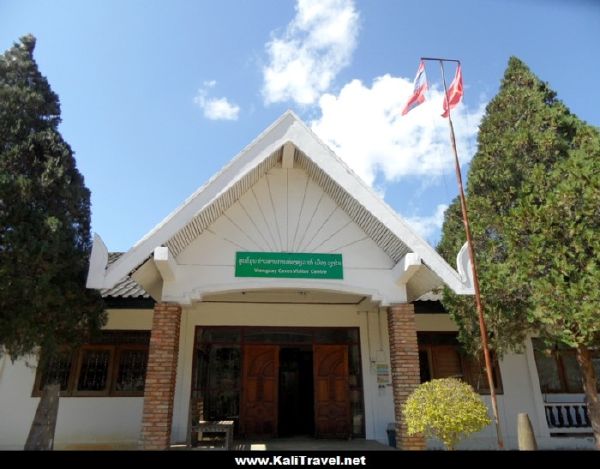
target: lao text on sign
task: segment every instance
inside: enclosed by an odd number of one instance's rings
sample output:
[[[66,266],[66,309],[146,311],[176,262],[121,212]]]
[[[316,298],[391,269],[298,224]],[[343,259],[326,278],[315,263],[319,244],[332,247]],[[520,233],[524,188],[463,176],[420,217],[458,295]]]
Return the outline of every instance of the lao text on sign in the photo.
[[[298,278],[319,279],[343,279],[342,254],[306,253],[264,252],[236,252],[235,269],[235,277],[242,277]]]

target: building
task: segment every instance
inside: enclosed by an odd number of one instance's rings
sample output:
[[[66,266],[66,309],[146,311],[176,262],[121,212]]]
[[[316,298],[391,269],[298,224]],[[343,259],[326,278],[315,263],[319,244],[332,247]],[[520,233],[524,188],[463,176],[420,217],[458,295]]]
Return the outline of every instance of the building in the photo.
[[[400,406],[422,379],[460,375],[484,395],[487,387],[480,363],[459,354],[454,325],[431,292],[444,284],[459,294],[472,294],[465,254],[458,254],[458,271],[449,265],[335,155],[291,111],[286,113],[126,253],[109,253],[99,236],[95,236],[87,287],[101,289],[109,308],[109,321],[100,340],[55,363],[44,376],[25,360],[13,363],[5,356],[0,364],[0,448],[22,448],[34,414],[40,387],[50,377],[59,381],[62,389],[55,443],[57,448],[128,448],[161,449],[188,439],[191,419],[233,419],[238,437],[272,437],[301,434],[325,438],[363,438],[388,442],[387,427],[395,422],[398,447],[419,450],[427,445],[422,439],[407,436],[401,423]],[[527,341],[525,353],[506,356],[497,364],[495,372],[501,420],[507,447],[516,447],[517,413],[528,412],[541,447],[550,448],[593,445],[588,437],[566,438],[567,434],[585,435],[591,431],[583,416],[583,396],[563,364],[570,359],[567,351],[550,358],[534,351],[535,342]],[[495,448],[495,433],[492,426],[464,442],[463,448]]]

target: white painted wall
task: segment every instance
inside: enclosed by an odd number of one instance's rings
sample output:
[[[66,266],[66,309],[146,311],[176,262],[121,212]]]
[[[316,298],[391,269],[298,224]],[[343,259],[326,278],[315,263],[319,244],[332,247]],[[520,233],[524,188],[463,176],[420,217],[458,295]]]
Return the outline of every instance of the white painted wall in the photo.
[[[59,399],[59,407],[55,437],[55,449],[108,448],[120,448],[135,447],[140,435],[143,397],[64,397]],[[39,401],[38,397],[31,397],[36,373],[36,361],[35,356],[13,362],[5,355],[0,360],[0,449],[23,449]],[[147,330],[152,328],[152,310],[111,310],[105,329],[124,329]]]
[[[3,355],[0,359],[0,449],[23,449],[39,398],[30,398],[35,377],[35,362],[32,358],[22,359],[13,363],[7,355]]]
[[[389,364],[389,342],[385,309],[362,311],[355,305],[248,304],[196,303],[183,309],[174,411],[172,441],[177,442],[185,441],[191,385],[194,332],[196,326],[223,325],[331,327],[359,327],[362,360],[365,407],[365,426],[367,438],[387,443],[387,426],[393,419],[394,410],[391,386],[379,387],[374,364],[381,363]],[[55,448],[134,448],[139,438],[143,398],[113,398],[73,397],[60,399]],[[532,422],[540,448],[593,448],[593,440],[582,438],[551,438],[546,427],[543,406],[532,355],[529,345],[524,354],[508,354],[500,363],[504,393],[498,396],[501,423],[507,448],[517,448],[517,414],[526,411]],[[0,361],[0,449],[22,449],[39,399],[30,397],[36,370],[23,359],[13,363],[5,355]],[[152,310],[114,310],[109,313],[108,329],[151,329]],[[456,329],[446,314],[418,314],[416,318],[417,330],[444,331]],[[495,448],[495,432],[491,426],[464,442],[458,447],[464,449]],[[430,440],[429,448],[439,447],[439,443]]]

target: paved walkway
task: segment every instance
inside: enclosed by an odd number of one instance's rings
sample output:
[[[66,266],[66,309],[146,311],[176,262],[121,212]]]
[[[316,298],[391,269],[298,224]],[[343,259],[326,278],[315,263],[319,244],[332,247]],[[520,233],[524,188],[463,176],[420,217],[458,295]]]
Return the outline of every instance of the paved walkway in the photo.
[[[307,451],[395,451],[396,449],[373,440],[358,439],[348,440],[317,439],[307,436],[294,436],[296,437],[269,439],[265,440],[234,440],[233,449],[237,451],[286,451],[290,450]],[[205,446],[201,447],[190,448],[193,450],[218,449],[215,447]],[[170,449],[185,449],[185,445],[173,445]]]
[[[298,436],[300,437],[280,438],[268,440],[252,441],[235,441],[234,444],[237,450],[263,450],[282,451],[289,450],[310,451],[314,450],[353,451],[371,450],[392,451],[396,449],[373,440],[358,439],[348,440],[317,439],[306,436]]]

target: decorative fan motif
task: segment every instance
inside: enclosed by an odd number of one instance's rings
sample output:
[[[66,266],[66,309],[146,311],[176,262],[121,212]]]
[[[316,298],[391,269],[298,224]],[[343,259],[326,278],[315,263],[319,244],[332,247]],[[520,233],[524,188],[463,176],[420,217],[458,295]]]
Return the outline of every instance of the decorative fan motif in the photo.
[[[236,250],[280,252],[338,252],[347,246],[370,239],[305,172],[299,169],[273,168],[254,185],[217,220],[205,230],[211,234],[234,246]]]

